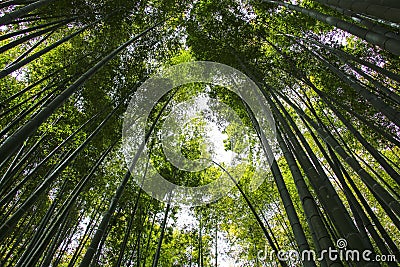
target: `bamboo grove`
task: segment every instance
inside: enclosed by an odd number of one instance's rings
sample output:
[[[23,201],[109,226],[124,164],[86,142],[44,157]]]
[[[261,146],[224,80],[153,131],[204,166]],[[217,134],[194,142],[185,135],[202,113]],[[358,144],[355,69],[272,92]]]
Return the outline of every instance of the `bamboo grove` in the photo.
[[[0,210],[0,266],[230,266],[290,266],[397,266],[400,259],[400,3],[396,0],[317,0],[283,1],[275,0],[117,1],[5,0],[0,3]],[[223,88],[213,87],[207,93],[209,97],[229,105],[250,129],[251,151],[258,155],[277,150],[267,178],[255,192],[248,189],[248,180],[253,168],[244,169],[245,175],[228,195],[215,203],[185,209],[190,215],[183,226],[178,223],[183,210],[151,198],[132,179],[132,173],[124,163],[121,151],[121,133],[123,117],[132,94],[151,75],[164,67],[195,60],[219,62],[240,70],[254,81],[272,112],[277,130],[277,148],[271,147],[263,139],[257,120],[236,95]],[[204,91],[201,86],[191,85],[166,95],[154,109],[149,122],[147,142],[152,152],[150,160],[175,183],[195,186],[209,182],[225,171],[229,176],[236,171],[216,163],[202,173],[184,172],[173,168],[166,160],[157,133],[173,106]],[[328,258],[305,260],[301,263],[260,257],[259,251],[295,250],[300,252],[313,249],[319,253],[334,247],[341,237],[347,241],[347,249],[372,251],[372,255],[394,255],[398,261],[372,262]],[[196,157],[198,140],[187,141],[187,157]],[[225,131],[227,135],[234,135],[243,129],[233,127]]]

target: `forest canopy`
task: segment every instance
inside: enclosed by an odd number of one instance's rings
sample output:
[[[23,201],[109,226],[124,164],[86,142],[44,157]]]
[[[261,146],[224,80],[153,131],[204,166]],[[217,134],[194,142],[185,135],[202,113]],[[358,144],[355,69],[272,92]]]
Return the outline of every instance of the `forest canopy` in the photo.
[[[400,259],[400,4],[397,0],[197,0],[193,1],[73,0],[3,0],[0,7],[0,266],[197,266],[397,266]],[[169,185],[192,192],[201,187],[205,190],[184,200]],[[229,185],[229,191],[209,189],[217,180],[219,188]],[[146,181],[158,190],[152,195],[145,185]],[[336,249],[336,258],[323,253]],[[300,257],[311,251],[315,252],[315,257]],[[154,179],[155,175],[163,176],[164,183]]]

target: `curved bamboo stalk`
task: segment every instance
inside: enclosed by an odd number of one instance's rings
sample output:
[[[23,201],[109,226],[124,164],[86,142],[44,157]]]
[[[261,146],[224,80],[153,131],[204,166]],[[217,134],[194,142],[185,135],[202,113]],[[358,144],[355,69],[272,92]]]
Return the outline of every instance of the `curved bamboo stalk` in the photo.
[[[49,32],[51,32],[58,29],[62,26],[66,24],[64,23],[60,24],[57,24],[55,25],[36,32],[24,36],[16,40],[10,42],[0,47],[0,53],[3,53],[10,49],[22,44],[30,40],[38,37]]]
[[[24,15],[45,5],[47,5],[58,0],[41,0],[32,3],[28,5],[14,11],[6,14],[1,17],[0,18],[0,25],[5,25],[18,18],[19,18]]]
[[[275,159],[267,159],[272,161],[272,165],[271,168],[275,182],[277,186],[281,199],[283,203],[294,235],[299,248],[300,252],[310,249],[308,242],[298,217],[291,198],[287,188],[281,172],[277,163]],[[253,114],[246,104],[244,103],[245,107],[259,138],[266,156],[268,158],[273,154],[272,150],[265,136],[261,130],[258,123]],[[314,260],[305,259],[303,263],[305,267],[306,266],[316,266]]]
[[[336,67],[329,62],[314,51],[309,51],[314,55],[327,67],[341,79],[350,86],[370,103],[374,106],[375,109],[383,114],[391,121],[400,127],[400,111],[397,110],[389,106],[374,94],[365,89],[352,79],[349,78]],[[312,87],[315,92],[315,87],[305,76],[304,78],[307,84]]]
[[[45,96],[37,102],[26,109],[22,111],[17,115],[15,119],[14,119],[8,124],[0,131],[0,137],[2,137],[7,134],[10,130],[23,120],[29,113],[33,112],[38,108],[40,108],[44,106],[51,100],[53,96],[57,91],[61,89],[64,84],[62,84],[56,87]],[[50,86],[45,88],[40,92],[34,96],[31,97],[34,98],[38,96],[50,88],[51,88],[51,84]],[[20,105],[15,105],[18,106]]]
[[[400,36],[396,33],[388,28],[389,27],[384,27],[379,24],[375,21],[365,16],[356,13],[336,6],[325,4],[327,6],[339,12],[340,13],[350,17],[356,22],[359,23],[367,28],[367,29],[377,33],[380,34],[387,36],[387,37],[395,39],[400,40]]]
[[[63,19],[47,23],[34,26],[16,31],[1,35],[0,37],[0,41],[2,41],[22,34],[27,33],[44,28],[45,28],[52,25],[62,23],[66,23],[67,21],[71,21],[76,19],[78,17],[72,17],[74,18],[67,19]]]
[[[84,267],[89,266],[92,261],[94,254],[98,248],[100,242],[105,234],[105,232],[108,227],[111,218],[115,210],[125,188],[131,175],[131,172],[135,166],[147,142],[163,112],[177,91],[175,91],[170,97],[164,105],[158,114],[145,136],[143,143],[139,146],[138,150],[133,158],[129,168],[121,182],[118,187],[112,199],[108,209],[103,215],[102,219],[98,228],[79,266]]]
[[[159,237],[156,251],[154,255],[152,266],[153,267],[157,267],[160,255],[161,247],[163,240],[166,226],[167,218],[168,220],[168,215],[170,208],[171,207],[169,202],[168,202],[165,209],[164,217],[162,222],[161,229],[160,237]]]
[[[284,6],[288,8],[302,13],[313,18],[321,21],[350,33],[365,40],[371,44],[380,46],[381,48],[386,50],[398,56],[400,55],[400,41],[377,33],[360,27],[356,25],[342,20],[335,17],[329,16],[313,10],[300,7],[300,6],[288,4],[283,2],[271,0],[263,0],[263,2]]]
[[[84,127],[92,122],[99,115],[97,114],[93,116],[80,126],[61,143],[56,147],[42,160],[37,164],[36,164],[35,168],[28,173],[21,181],[0,200],[0,206],[1,206],[5,205],[8,200],[13,197],[16,193],[26,182],[30,180],[37,171],[52,157],[58,152],[59,152],[62,147],[75,137],[78,132]]]
[[[35,1],[36,0],[7,0],[0,3],[0,8],[3,8],[8,7],[14,5],[18,5],[29,4]]]
[[[390,5],[384,6],[388,4],[393,4],[393,2],[387,2],[381,3],[384,5],[378,5],[377,3],[373,3],[366,1],[360,0],[362,1],[346,0],[315,0],[322,4],[326,4],[336,6],[341,8],[350,10],[358,13],[362,13],[366,14],[389,21],[396,22],[396,23],[400,22],[400,7],[398,8],[394,7]]]
[[[150,230],[149,234],[148,234],[146,246],[144,256],[145,254],[145,258],[143,259],[143,263],[142,267],[145,267],[146,265],[146,256],[148,255],[151,239],[152,234],[154,229],[154,226],[156,218],[156,212],[154,212],[150,228],[149,230]]]
[[[19,208],[0,228],[0,240],[2,240],[9,234],[12,229],[17,223],[25,212],[35,203],[38,198],[58,176],[79,153],[79,152],[83,150],[92,139],[96,136],[106,123],[117,110],[120,106],[119,104],[97,127],[86,139],[83,143],[80,144],[78,148],[73,151],[63,162],[45,178],[41,185],[31,194]]]
[[[102,153],[89,172],[78,184],[74,189],[71,195],[68,200],[62,205],[62,209],[59,213],[58,217],[51,222],[51,227],[48,228],[47,233],[43,233],[39,244],[35,244],[35,246],[32,251],[28,256],[25,261],[21,262],[22,266],[31,266],[35,264],[31,260],[37,259],[47,245],[47,244],[52,238],[57,228],[62,222],[63,219],[66,218],[76,200],[83,189],[88,183],[93,176],[95,172],[103,162],[106,156],[109,154],[116,143],[115,141]]]
[[[278,251],[278,249],[267,230],[264,225],[254,206],[249,199],[246,194],[241,187],[234,177],[221,165],[213,160],[207,159],[209,160],[220,168],[226,173],[235,185],[236,187],[239,191],[241,195],[250,209],[256,220],[258,224],[261,228],[264,234],[267,239],[269,244],[272,248],[274,251]],[[280,259],[278,259],[280,264],[283,266],[287,266],[286,262]]]
[[[103,19],[100,19],[85,26],[79,30],[73,33],[66,36],[52,44],[46,47],[32,55],[0,71],[0,78],[3,78],[15,71],[19,69],[29,63],[39,58],[43,55],[47,53],[66,42],[85,31],[87,29],[93,26],[102,20]]]
[[[79,242],[79,244],[67,266],[67,267],[71,267],[75,266],[75,264],[87,241],[90,237],[95,228],[95,222],[99,219],[101,215],[100,210],[101,204],[100,204],[99,204],[93,212],[91,213],[90,218],[91,218],[88,225],[87,226],[83,235]],[[102,203],[105,200],[103,196],[103,200],[99,203]]]
[[[139,186],[135,202],[134,207],[130,215],[130,219],[128,223],[126,232],[122,243],[119,255],[117,261],[116,266],[119,267],[121,266],[123,255],[126,248],[126,246],[132,227],[133,222],[137,211],[142,191],[141,188],[143,185],[145,178],[147,174],[148,166],[150,161],[150,157],[148,161],[147,161],[145,169],[140,187]],[[150,150],[149,154],[151,154],[151,147]],[[137,260],[139,261],[139,257]]]
[[[351,167],[360,177],[363,181],[368,187],[372,193],[376,194],[378,200],[381,204],[384,203],[391,208],[394,213],[398,216],[400,216],[400,205],[398,201],[392,196],[367,172],[361,166],[357,160],[346,152],[333,136],[319,125],[316,124],[309,116],[305,114],[303,110],[294,105],[288,98],[281,94],[280,93],[280,97],[284,99],[288,104],[292,106],[295,111],[302,117],[317,131],[321,138],[333,148]]]
[[[106,56],[86,72],[71,85],[67,88],[53,100],[33,118],[22,127],[9,137],[6,140],[0,147],[0,163],[6,159],[6,155],[12,154],[18,145],[23,143],[26,138],[35,132],[40,125],[77,90],[92,76],[106,64],[129,45],[164,22],[162,21],[149,28],[137,35],[133,37]],[[83,29],[75,33],[75,35],[84,30]],[[85,27],[86,29],[89,25]]]

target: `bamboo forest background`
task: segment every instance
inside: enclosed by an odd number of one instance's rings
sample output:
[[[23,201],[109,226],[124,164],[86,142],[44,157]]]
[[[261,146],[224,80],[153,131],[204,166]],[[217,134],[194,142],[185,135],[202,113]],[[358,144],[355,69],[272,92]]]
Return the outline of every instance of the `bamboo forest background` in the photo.
[[[121,0],[70,1],[60,0],[3,0],[0,4],[0,211],[0,266],[230,266],[270,266],[271,262],[258,256],[259,251],[313,249],[319,252],[334,246],[339,238],[347,239],[347,249],[372,250],[374,255],[394,255],[400,260],[400,86],[400,23],[400,3],[396,0],[300,0],[296,1],[248,0],[145,1]],[[121,153],[121,133],[124,112],[133,93],[152,74],[165,67],[194,60],[216,61],[241,70],[258,85],[275,118],[279,151],[263,184],[252,193],[247,185],[254,168],[246,167],[244,176],[230,193],[219,201],[202,206],[182,209],[155,200],[142,191],[132,179]],[[259,129],[238,96],[223,88],[213,87],[206,92],[201,86],[182,87],[169,100],[162,98],[148,123],[156,123],[149,141],[152,147],[151,161],[176,184],[195,186],[207,183],[222,173],[221,167],[213,166],[202,172],[178,172],[164,157],[157,133],[171,106],[202,93],[230,106],[252,130],[248,132],[255,158],[260,152]],[[364,262],[324,259],[293,264],[299,266],[398,266],[397,262]],[[202,132],[200,122],[197,128],[182,136],[186,157],[197,158]],[[231,127],[224,132],[231,137],[242,129]],[[291,266],[289,262],[274,258],[273,263],[282,266]],[[226,150],[237,149],[226,142]]]

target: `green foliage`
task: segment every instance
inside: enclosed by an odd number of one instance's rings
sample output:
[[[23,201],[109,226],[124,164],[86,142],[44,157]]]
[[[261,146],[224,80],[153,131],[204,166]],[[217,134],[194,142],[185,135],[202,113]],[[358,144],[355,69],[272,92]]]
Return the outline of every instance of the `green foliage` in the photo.
[[[337,238],[348,238],[349,246],[369,247],[357,239],[362,233],[356,219],[365,213],[362,229],[377,254],[398,254],[400,219],[399,203],[400,187],[399,126],[395,117],[400,109],[398,57],[350,34],[309,16],[268,1],[201,0],[197,1],[135,1],[117,0],[77,1],[53,1],[0,28],[0,47],[39,31],[29,29],[57,21],[61,26],[51,32],[28,39],[2,53],[0,60],[0,69],[4,70],[89,25],[84,31],[0,79],[0,147],[12,141],[14,152],[1,156],[4,160],[0,165],[0,228],[0,266],[76,266],[92,251],[92,266],[153,266],[163,225],[165,230],[157,266],[228,266],[228,262],[235,262],[236,266],[263,266],[269,263],[257,258],[260,250],[272,251],[274,245],[283,250],[299,250],[298,235],[293,226],[298,221],[310,248],[318,250],[324,243],[314,237],[323,227],[313,221],[317,216],[329,230],[327,238],[334,244]],[[151,148],[149,163],[166,179],[180,186],[197,187],[211,183],[226,173],[241,178],[229,194],[218,201],[204,206],[188,208],[172,207],[165,221],[164,216],[168,206],[147,195],[133,180],[135,173],[126,166],[120,142],[124,113],[131,97],[143,81],[152,74],[167,67],[197,60],[213,61],[226,64],[243,72],[257,84],[274,113],[277,128],[282,132],[283,142],[295,157],[295,162],[289,162],[276,143],[271,143],[277,165],[290,198],[284,200],[265,158],[265,148],[241,98],[226,88],[211,84],[195,83],[182,85],[160,99],[148,118],[148,128],[156,123],[147,145]],[[207,105],[213,112],[170,127],[171,133],[176,135],[176,150],[191,161],[217,155],[240,155],[242,162],[234,164],[211,164],[203,170],[194,172],[181,169],[170,162],[163,150],[162,135],[163,126],[176,107],[186,101],[201,98],[208,100]],[[19,142],[14,134],[47,109],[49,105],[80,78],[85,80],[48,118]],[[158,22],[162,23],[132,43],[90,77],[82,75],[129,39],[140,34]],[[316,1],[302,0],[297,6],[325,14],[364,27],[361,23]],[[213,117],[223,140],[223,151],[212,151],[207,143]],[[32,1],[10,1],[4,3],[1,15],[23,7]],[[345,225],[339,225],[326,207],[339,207],[335,203],[343,204],[337,212],[350,220]],[[356,14],[395,33],[399,30],[386,22],[361,14]],[[228,117],[230,109],[236,113],[240,123],[218,118],[219,113]],[[302,178],[309,196],[304,197],[298,177]],[[348,194],[352,195],[361,208],[356,212]],[[88,248],[98,232],[100,237],[95,248]],[[317,212],[310,220],[310,198]],[[298,220],[287,212],[291,204],[294,208]],[[290,163],[299,167],[299,177],[294,174]],[[291,117],[299,131],[292,126],[284,127]],[[334,165],[332,153],[339,158],[339,166]],[[111,220],[104,226],[99,223],[108,216]],[[320,190],[328,191],[325,203]],[[68,158],[82,145],[75,158]],[[129,177],[121,192],[119,186]],[[309,170],[314,170],[318,177],[312,177]],[[254,191],[260,178],[264,182]],[[157,116],[166,104],[165,109],[157,121]],[[109,205],[117,200],[114,211]],[[250,208],[262,219],[257,220]],[[302,140],[311,147],[308,152]],[[225,103],[221,108],[212,103]],[[345,184],[337,175],[343,174]],[[325,186],[315,186],[316,180]]]

